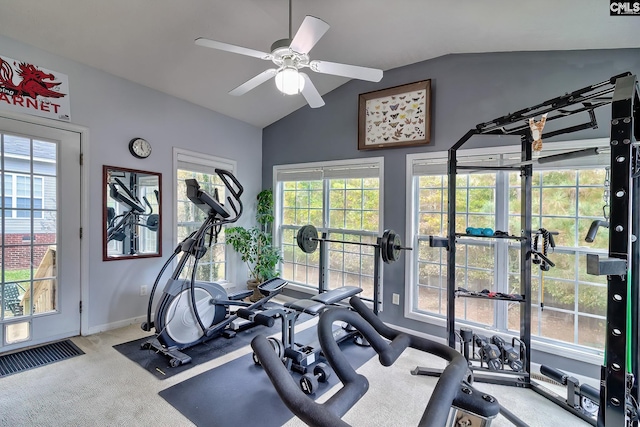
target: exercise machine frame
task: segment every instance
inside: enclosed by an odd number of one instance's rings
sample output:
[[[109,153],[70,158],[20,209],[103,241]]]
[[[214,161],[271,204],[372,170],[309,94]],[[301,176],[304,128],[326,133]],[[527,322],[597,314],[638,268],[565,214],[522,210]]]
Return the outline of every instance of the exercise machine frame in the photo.
[[[194,346],[219,336],[233,337],[237,331],[257,325],[273,326],[275,317],[283,315],[279,309],[266,309],[263,305],[276,295],[286,286],[287,282],[277,277],[261,284],[257,287],[265,297],[254,303],[243,302],[253,291],[244,291],[229,295],[220,283],[196,281],[197,262],[207,252],[206,237],[211,245],[222,225],[235,222],[241,216],[243,208],[240,197],[243,192],[243,187],[231,173],[225,170],[215,169],[216,173],[223,182],[228,192],[226,207],[218,201],[217,192],[212,196],[203,191],[195,179],[186,179],[187,196],[195,205],[207,215],[200,227],[178,244],[170,258],[166,261],[156,278],[150,293],[147,311],[147,319],[140,327],[147,332],[155,327],[156,333],[153,337],[141,344],[141,349],[152,349],[170,358],[170,366],[175,367],[191,362],[191,357],[180,351]],[[182,254],[171,276],[164,287],[162,295],[156,306],[154,321],[151,320],[155,291],[166,269],[178,254]],[[180,275],[191,259],[193,263],[190,278],[181,279]],[[230,312],[230,306],[239,307],[234,314]]]
[[[508,170],[521,171],[521,236],[496,236],[487,238],[512,238],[520,242],[520,281],[523,298],[520,313],[520,339],[525,345],[524,372],[512,379],[484,376],[475,380],[530,388],[562,406],[593,425],[613,427],[637,425],[635,404],[639,399],[638,382],[639,369],[638,353],[640,337],[639,319],[640,295],[637,278],[640,273],[640,253],[637,240],[640,229],[640,155],[638,148],[640,137],[640,101],[636,76],[626,72],[601,82],[478,125],[469,131],[448,150],[448,165],[447,290],[448,294],[447,315],[448,344],[455,349],[455,306],[456,290],[455,271],[457,238],[465,235],[456,232],[456,177],[459,170]],[[542,134],[545,139],[577,131],[598,128],[594,109],[611,104],[611,134],[610,141],[612,169],[609,249],[607,259],[589,256],[590,274],[607,275],[607,332],[605,346],[605,362],[601,370],[600,407],[597,422],[530,379],[531,323],[532,188],[533,164],[590,155],[592,150],[581,150],[534,160],[532,154],[533,138],[529,127],[528,120],[547,113],[546,123],[579,113],[587,113],[590,119],[583,123]],[[457,151],[475,135],[519,135],[521,142],[521,164],[509,166],[458,165]]]

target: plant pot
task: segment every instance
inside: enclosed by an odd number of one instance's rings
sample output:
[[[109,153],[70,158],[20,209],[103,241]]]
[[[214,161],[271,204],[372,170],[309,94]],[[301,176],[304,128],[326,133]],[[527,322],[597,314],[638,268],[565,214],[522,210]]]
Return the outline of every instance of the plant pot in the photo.
[[[260,282],[254,279],[252,279],[247,281],[247,289],[253,291],[253,294],[249,296],[249,300],[252,302],[256,302],[263,298],[263,296],[261,292],[257,288],[260,283]]]

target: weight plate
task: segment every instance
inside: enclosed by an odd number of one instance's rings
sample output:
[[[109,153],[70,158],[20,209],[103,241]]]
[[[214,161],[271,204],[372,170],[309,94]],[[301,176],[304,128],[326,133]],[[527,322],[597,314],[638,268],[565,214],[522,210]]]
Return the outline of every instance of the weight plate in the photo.
[[[271,345],[278,357],[278,358],[282,359],[284,355],[284,347],[282,343],[279,339],[272,337],[268,337],[267,339],[268,341]]]
[[[393,233],[393,246],[392,250],[393,254],[393,261],[397,261],[400,257],[402,244],[400,236],[397,234]]]
[[[154,232],[158,230],[159,222],[159,215],[157,214],[152,214],[148,216],[146,223],[147,227],[150,231],[154,231]]]
[[[388,263],[389,263],[389,261],[387,249],[387,245],[388,243],[390,230],[385,230],[380,241],[380,252],[383,262]]]
[[[380,245],[382,261],[386,263],[391,263],[395,261],[399,258],[400,250],[401,245],[400,238],[393,230],[385,230],[382,237]]]
[[[381,250],[381,255],[383,262],[388,263],[396,262],[399,258],[402,250],[407,248],[403,248],[400,236],[392,230],[385,230],[383,234],[382,238],[380,242]]]
[[[317,249],[318,243],[318,238],[317,229],[312,225],[305,225],[299,229],[296,237],[297,243],[299,247],[303,252],[308,253],[313,253]]]

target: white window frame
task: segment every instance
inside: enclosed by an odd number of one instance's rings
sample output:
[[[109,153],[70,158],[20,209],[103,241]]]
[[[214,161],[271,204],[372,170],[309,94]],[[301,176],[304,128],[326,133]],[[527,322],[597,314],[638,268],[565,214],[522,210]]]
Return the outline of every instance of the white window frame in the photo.
[[[279,231],[282,225],[282,192],[280,186],[281,181],[278,180],[278,175],[297,172],[324,178],[323,169],[338,169],[342,167],[347,168],[351,167],[358,168],[362,168],[363,163],[374,165],[378,168],[379,194],[378,216],[379,220],[377,232],[379,236],[383,231],[384,217],[384,157],[366,157],[368,158],[350,159],[292,164],[278,165],[273,165],[273,180],[272,187],[274,190],[274,231],[273,240],[275,247],[281,247],[281,234]],[[299,285],[291,282],[288,287],[297,291],[305,293],[310,293],[314,290],[309,286]],[[325,183],[323,187],[324,198],[323,205],[323,217],[325,221],[328,219],[328,211],[327,207],[328,199],[328,194]],[[384,267],[381,262],[379,274],[379,296],[380,304],[382,303],[383,287],[383,271]]]
[[[177,208],[177,184],[178,178],[177,173],[180,163],[189,164],[193,165],[194,169],[203,172],[214,174],[214,169],[223,169],[231,172],[235,176],[237,172],[237,161],[230,159],[210,155],[192,151],[177,147],[173,147],[173,169],[172,192],[174,196],[172,207],[173,216],[172,239],[172,243],[177,244],[178,215]],[[229,257],[229,249],[225,246],[225,277],[228,282],[231,274],[237,266],[234,257]],[[178,262],[175,260],[174,265]]]
[[[418,248],[417,231],[414,227],[417,212],[413,168],[417,162],[433,163],[435,170],[434,174],[447,174],[448,151],[408,154],[406,158],[406,198],[407,202],[406,221],[406,236],[412,236],[411,242],[407,242],[410,247]],[[414,311],[413,306],[414,300],[418,297],[416,293],[417,288],[416,284],[418,272],[414,254],[405,258],[405,285],[404,314],[406,318],[446,328],[447,324],[446,318]],[[593,364],[602,364],[603,351],[586,350],[569,343],[563,344],[556,344],[540,339],[536,336],[532,335],[531,339],[535,349],[565,357]],[[491,157],[500,154],[513,154],[515,159],[521,152],[520,144],[515,145],[481,148],[458,150],[457,154],[459,165],[467,157],[476,158],[481,157],[485,160],[491,161]],[[607,147],[610,142],[608,138],[597,138],[596,139],[570,140],[544,144],[541,156],[545,156],[545,151],[562,150],[567,151],[578,150],[595,147]],[[456,319],[456,324],[466,324],[461,319]],[[606,157],[608,164],[609,154],[599,154]],[[473,328],[478,329],[478,324],[470,324]],[[498,334],[510,337],[510,333],[502,333]],[[496,194],[496,199],[507,195]],[[477,160],[472,164],[478,164]]]

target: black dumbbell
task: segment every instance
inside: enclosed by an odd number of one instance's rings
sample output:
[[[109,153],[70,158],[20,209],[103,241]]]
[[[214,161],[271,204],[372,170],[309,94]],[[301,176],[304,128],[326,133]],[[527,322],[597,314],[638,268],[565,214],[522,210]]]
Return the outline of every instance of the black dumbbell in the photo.
[[[520,358],[518,353],[513,346],[506,343],[501,337],[497,336],[492,336],[492,342],[499,348],[502,353],[503,361],[509,365],[513,371],[519,372],[523,370],[523,364]]]
[[[496,345],[489,342],[485,336],[475,334],[475,341],[476,345],[480,348],[480,353],[482,361],[485,362],[490,370],[501,370],[502,368],[501,353],[499,349]]]
[[[300,384],[302,391],[306,394],[314,394],[318,387],[320,381],[323,383],[327,381],[331,373],[328,366],[324,363],[318,363],[313,370],[313,374],[307,373],[302,376],[300,380]]]

